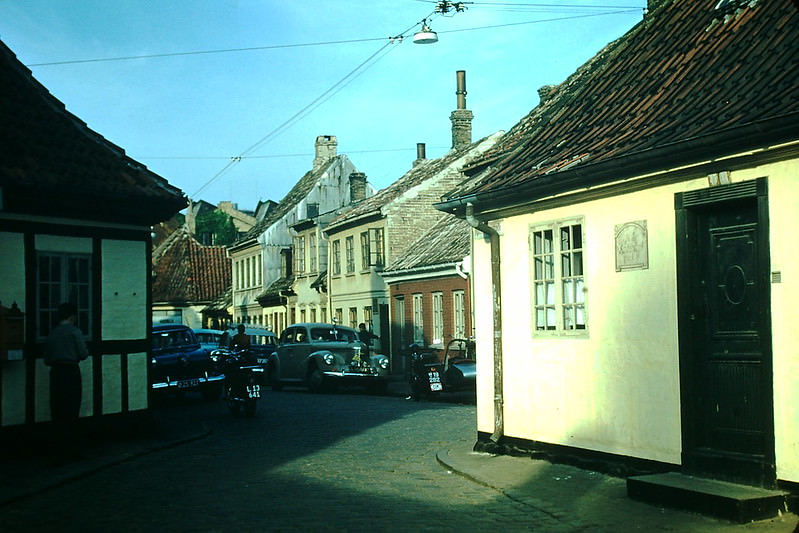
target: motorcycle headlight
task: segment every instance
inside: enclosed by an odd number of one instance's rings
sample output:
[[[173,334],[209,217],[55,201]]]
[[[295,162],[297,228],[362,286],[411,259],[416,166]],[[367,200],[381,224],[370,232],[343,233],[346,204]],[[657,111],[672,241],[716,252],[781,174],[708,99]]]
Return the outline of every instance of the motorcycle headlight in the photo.
[[[332,365],[335,361],[335,359],[334,355],[330,353],[326,353],[323,357],[324,362],[328,365]]]
[[[382,369],[387,369],[389,365],[389,359],[385,357],[383,357],[379,359],[379,364]]]
[[[151,365],[155,366],[157,363],[157,359],[154,357],[152,357],[151,360]]]

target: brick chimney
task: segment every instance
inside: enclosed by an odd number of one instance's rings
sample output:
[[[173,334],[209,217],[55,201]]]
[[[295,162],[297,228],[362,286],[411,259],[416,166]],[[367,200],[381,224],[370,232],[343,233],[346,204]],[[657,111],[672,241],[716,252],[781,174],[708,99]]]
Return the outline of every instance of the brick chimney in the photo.
[[[321,135],[316,137],[315,148],[315,157],[313,163],[313,170],[316,171],[327,163],[337,155],[337,140],[335,136],[329,135]]]
[[[470,110],[466,109],[466,102],[465,98],[466,94],[465,71],[460,70],[456,71],[457,87],[456,93],[457,97],[457,109],[451,113],[450,118],[452,125],[452,148],[457,149],[471,144],[471,126],[473,114]]]
[[[350,202],[354,203],[366,199],[366,185],[367,181],[366,174],[359,172],[352,172],[349,177],[350,185]]]
[[[426,147],[425,143],[417,143],[417,159],[413,162],[413,166],[417,166],[420,163],[426,159]]]

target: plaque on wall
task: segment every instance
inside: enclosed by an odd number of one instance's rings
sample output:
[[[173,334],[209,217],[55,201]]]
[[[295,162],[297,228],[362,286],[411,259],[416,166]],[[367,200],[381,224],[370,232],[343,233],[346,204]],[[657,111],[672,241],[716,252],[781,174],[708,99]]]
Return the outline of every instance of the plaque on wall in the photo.
[[[647,221],[644,220],[615,225],[615,248],[616,270],[618,272],[632,270],[637,270],[648,269],[648,240]]]

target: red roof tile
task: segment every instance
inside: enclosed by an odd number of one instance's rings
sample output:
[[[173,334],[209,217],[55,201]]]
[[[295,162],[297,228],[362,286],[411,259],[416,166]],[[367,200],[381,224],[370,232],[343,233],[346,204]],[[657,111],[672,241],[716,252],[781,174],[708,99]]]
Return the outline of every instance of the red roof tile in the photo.
[[[126,156],[123,150],[106,140],[65,109],[64,105],[49,93],[16,58],[13,53],[0,41],[0,172],[0,186],[4,187],[4,210],[26,213],[36,213],[150,224],[165,220],[187,205],[182,192],[138,162]],[[58,200],[49,203],[48,198]]]
[[[535,189],[546,185],[548,194],[564,190],[666,169],[799,138],[799,7],[790,0],[732,1],[722,10],[715,9],[718,0],[664,0],[639,24],[580,68],[516,125],[485,156],[466,171],[475,176],[438,207],[455,213],[465,201],[494,202],[494,208],[519,202],[521,190],[535,197]]]
[[[153,252],[153,302],[186,303],[212,302],[224,295],[231,285],[231,261],[227,256],[225,246],[202,246],[184,227],[176,231]]]

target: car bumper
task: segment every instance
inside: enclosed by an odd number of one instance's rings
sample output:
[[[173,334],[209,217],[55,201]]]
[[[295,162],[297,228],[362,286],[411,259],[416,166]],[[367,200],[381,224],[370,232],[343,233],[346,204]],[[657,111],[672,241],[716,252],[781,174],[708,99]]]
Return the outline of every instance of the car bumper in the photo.
[[[198,388],[210,384],[222,383],[226,377],[222,374],[218,375],[213,375],[204,377],[179,379],[175,380],[161,380],[151,384],[151,389],[156,390],[167,390],[171,389],[180,390],[189,390]]]
[[[389,377],[379,374],[358,372],[342,371],[323,371],[324,376],[335,379],[360,380],[387,380]]]

